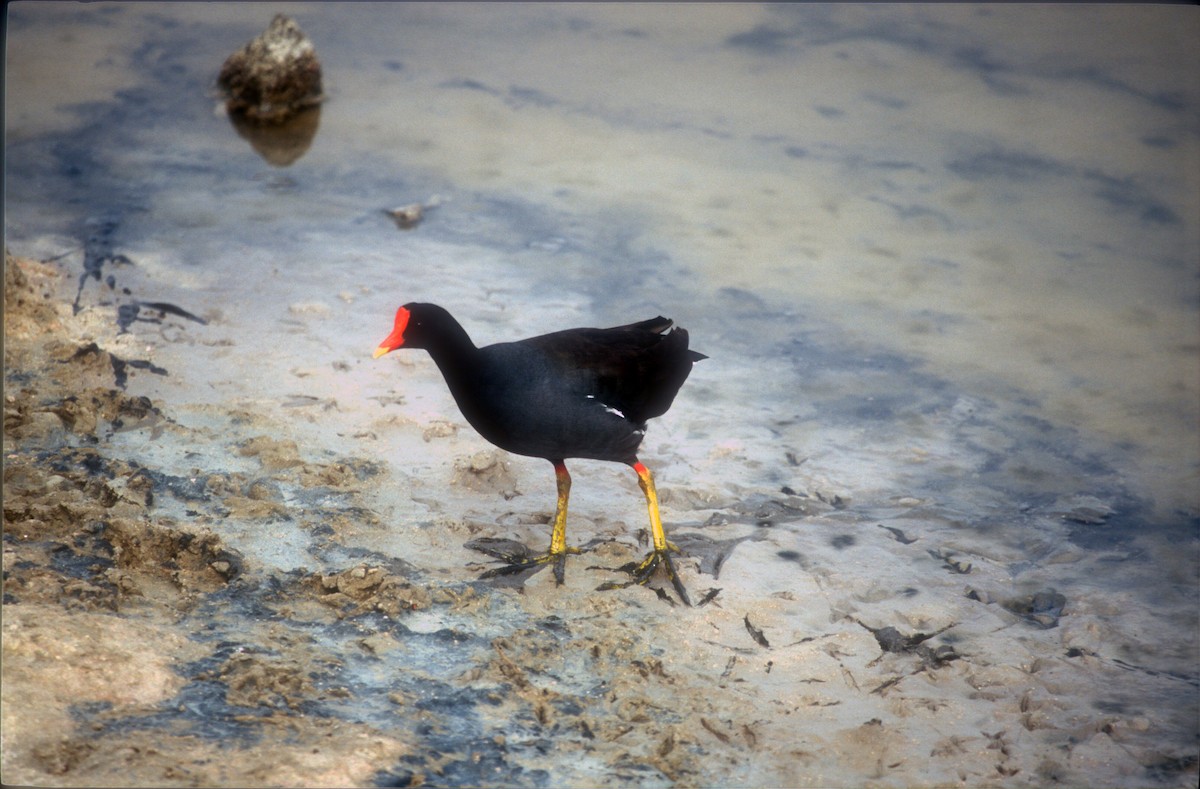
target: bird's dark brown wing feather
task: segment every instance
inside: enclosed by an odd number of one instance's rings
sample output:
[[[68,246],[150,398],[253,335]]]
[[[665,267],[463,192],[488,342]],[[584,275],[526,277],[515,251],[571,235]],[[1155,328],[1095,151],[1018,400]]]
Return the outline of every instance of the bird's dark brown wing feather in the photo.
[[[623,412],[629,419],[639,424],[665,413],[690,372],[693,362],[707,357],[688,349],[688,333],[680,327],[666,333],[674,323],[669,319],[659,316],[648,320],[606,329],[574,329],[547,334],[521,341],[545,353],[563,370],[576,388]]]

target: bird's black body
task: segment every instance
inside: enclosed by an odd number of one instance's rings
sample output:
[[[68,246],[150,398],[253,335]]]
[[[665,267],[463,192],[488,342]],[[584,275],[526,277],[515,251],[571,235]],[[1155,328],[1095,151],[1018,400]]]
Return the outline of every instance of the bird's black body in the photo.
[[[688,348],[688,333],[661,316],[636,323],[606,329],[578,328],[477,348],[461,325],[444,309],[434,304],[408,303],[397,310],[394,331],[376,350],[377,357],[401,347],[426,349],[442,373],[463,416],[486,440],[512,453],[548,459],[555,465],[559,496],[550,551],[544,556],[520,561],[509,556],[508,573],[553,561],[557,580],[561,583],[566,552],[565,524],[570,480],[564,461],[569,458],[587,458],[626,463],[637,471],[649,508],[655,551],[631,572],[643,584],[660,564],[664,565],[682,600],[689,600],[667,554],[671,547],[663,533],[652,475],[636,458],[648,420],[666,413],[695,362],[707,357]]]
[[[428,304],[407,304],[410,316],[405,333],[405,347],[425,348],[437,364],[466,420],[487,440],[506,451],[555,461],[583,458],[633,463],[648,420],[666,413],[695,362],[706,357],[688,349],[688,332],[679,328],[664,334],[673,322],[661,317],[611,329],[570,329],[522,340],[476,348],[460,325],[444,308]]]

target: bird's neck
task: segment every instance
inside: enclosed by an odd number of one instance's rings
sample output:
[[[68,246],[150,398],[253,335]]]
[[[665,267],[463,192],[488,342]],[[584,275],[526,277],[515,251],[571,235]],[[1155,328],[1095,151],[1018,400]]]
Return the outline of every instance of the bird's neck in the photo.
[[[426,343],[426,349],[438,367],[451,390],[457,394],[458,388],[477,367],[479,351],[465,330],[456,321],[441,327],[434,340]]]

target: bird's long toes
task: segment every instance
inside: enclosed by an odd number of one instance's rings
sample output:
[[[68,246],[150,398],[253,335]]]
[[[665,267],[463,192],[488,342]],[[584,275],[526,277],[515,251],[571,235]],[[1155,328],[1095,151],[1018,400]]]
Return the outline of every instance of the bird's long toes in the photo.
[[[668,576],[677,595],[686,606],[691,607],[692,604],[685,588],[668,554],[664,552],[663,557],[663,562]]]
[[[491,554],[505,563],[481,573],[480,578],[485,579],[517,574],[523,572],[538,569],[551,564],[557,585],[562,585],[565,580],[566,555],[581,552],[576,548],[568,548],[564,551],[531,556],[526,553],[515,552],[502,554],[497,552]]]
[[[663,567],[676,593],[684,604],[688,606],[692,604],[685,588],[675,568],[668,551],[653,551],[640,562],[630,562],[617,569],[632,576],[630,581],[622,582],[610,581],[599,586],[597,590],[609,590],[626,588],[634,584],[648,585],[660,567]]]
[[[634,576],[638,583],[646,584],[661,565],[671,583],[676,593],[684,604],[691,607],[690,599],[671,558],[669,551],[655,551],[645,560]]]
[[[632,564],[632,568],[629,572],[633,577],[635,582],[639,584],[645,584],[652,579],[658,568],[664,559],[669,560],[664,553],[653,551],[643,560],[640,563]]]

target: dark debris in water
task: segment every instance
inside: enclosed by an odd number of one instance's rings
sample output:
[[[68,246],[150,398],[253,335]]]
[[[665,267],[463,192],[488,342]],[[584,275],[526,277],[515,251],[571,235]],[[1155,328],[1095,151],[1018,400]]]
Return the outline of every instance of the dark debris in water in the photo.
[[[89,230],[83,246],[84,257],[77,292],[72,305],[73,313],[78,314],[82,309],[82,300],[84,289],[88,281],[104,282],[110,290],[117,290],[117,280],[114,274],[103,275],[105,266],[130,266],[135,264],[128,256],[115,252],[115,235],[120,226],[120,218],[114,214],[88,219],[84,224]],[[191,312],[170,302],[133,299],[117,307],[118,333],[126,333],[135,322],[143,322],[161,324],[168,314],[205,325],[207,321]],[[145,369],[161,374],[166,372],[147,363],[129,362],[131,366],[145,365]],[[129,296],[129,288],[123,288],[122,292]]]
[[[60,361],[64,363],[81,363],[85,365],[99,364],[104,366],[105,362],[111,369],[115,385],[121,389],[126,389],[128,381],[128,368],[141,369],[157,375],[167,375],[169,371],[146,360],[125,360],[100,348],[95,342],[90,342],[77,348],[73,355]]]
[[[901,653],[914,653],[918,651],[923,643],[949,630],[953,625],[949,625],[932,633],[916,633],[906,636],[894,627],[890,626],[879,628],[872,628],[864,623],[858,622],[874,635],[878,644],[884,652]]]
[[[896,527],[886,526],[883,524],[877,524],[878,527],[886,530],[890,533],[892,538],[898,542],[905,545],[915,543],[920,538],[914,538],[907,536],[904,531]]]
[[[519,541],[503,538],[480,537],[469,541],[463,547],[480,552],[509,564],[514,564],[529,560],[534,555],[530,548]]]
[[[1066,597],[1052,589],[1047,589],[1033,594],[1001,601],[1001,605],[1007,610],[1019,616],[1026,621],[1039,627],[1048,629],[1056,627],[1067,603]]]
[[[120,333],[126,333],[135,322],[143,322],[155,324],[161,324],[167,315],[174,315],[204,325],[208,325],[206,320],[172,303],[159,301],[151,302],[134,300],[119,306],[117,320]],[[142,316],[143,309],[151,314],[145,317]]]
[[[117,386],[122,389],[126,388],[128,378],[127,367],[144,370],[157,375],[167,375],[168,371],[164,368],[155,365],[147,360],[131,360],[127,361],[110,354]]]
[[[762,647],[769,648],[770,644],[768,640],[765,636],[762,629],[753,625],[750,620],[749,614],[746,614],[743,621],[746,629],[754,641]]]
[[[119,265],[131,265],[132,261],[126,255],[115,253],[113,237],[121,222],[114,216],[104,216],[88,219],[85,224],[90,230],[85,240],[83,250],[84,254],[83,271],[80,275],[78,289],[73,305],[73,313],[78,314],[81,309],[80,303],[85,285],[89,278],[98,282],[102,280],[104,266],[108,264]]]
[[[921,662],[909,675],[940,668],[953,661],[964,658],[952,645],[946,644],[935,647],[928,646],[925,642],[945,632],[955,626],[954,622],[932,633],[916,633],[906,636],[893,626],[873,628],[859,621],[860,625],[872,633],[884,654],[908,654],[916,656]],[[896,675],[873,689],[872,694],[880,693],[903,680],[906,675]],[[873,665],[883,658],[883,654],[869,665]]]
[[[972,571],[973,567],[972,563],[962,561],[957,559],[949,551],[935,550],[931,549],[927,551],[931,557],[941,561],[944,568],[958,574],[968,574]]]
[[[703,527],[718,526],[730,523],[746,523],[761,527],[771,527],[799,520],[845,506],[845,500],[833,494],[818,493],[811,496],[793,491],[784,500],[760,493],[729,505],[726,509],[713,512]],[[834,500],[836,505],[829,503]]]

